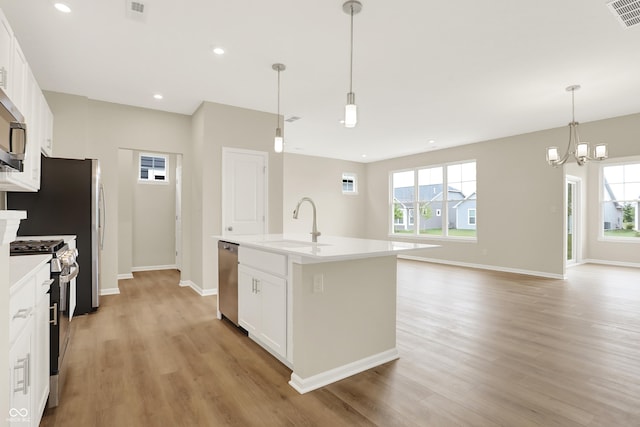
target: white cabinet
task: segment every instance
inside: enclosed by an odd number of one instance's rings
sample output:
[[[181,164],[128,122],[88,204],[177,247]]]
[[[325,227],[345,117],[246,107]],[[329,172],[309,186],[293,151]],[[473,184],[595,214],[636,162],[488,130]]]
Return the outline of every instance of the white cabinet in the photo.
[[[1,10],[0,11],[0,86],[7,94],[9,91],[9,77],[12,67],[13,43],[14,37],[13,32],[9,24]]]
[[[35,425],[31,422],[32,416],[32,404],[31,406],[32,394],[31,380],[32,374],[32,359],[31,344],[32,334],[31,319],[29,319],[29,326],[23,329],[10,349],[10,402],[9,425],[14,426],[24,426]]]
[[[239,251],[238,288],[238,311],[239,325],[248,331],[250,337],[277,356],[286,359],[287,353],[287,278],[281,276],[282,266],[286,266],[286,256],[282,255],[247,249],[240,246]],[[270,265],[263,263],[264,260],[270,258],[275,262]]]
[[[12,286],[9,305],[10,337],[10,405],[9,424],[19,426],[38,426],[42,416],[49,393],[49,380],[50,370],[49,365],[50,343],[49,320],[49,305],[50,267],[48,262],[34,269]]]
[[[24,117],[27,127],[27,143],[22,172],[14,171],[0,171],[0,191],[22,191],[37,192],[40,187],[40,155],[41,149],[47,155],[52,155],[53,116],[22,51],[20,45],[4,15],[0,12],[0,85],[11,101]]]

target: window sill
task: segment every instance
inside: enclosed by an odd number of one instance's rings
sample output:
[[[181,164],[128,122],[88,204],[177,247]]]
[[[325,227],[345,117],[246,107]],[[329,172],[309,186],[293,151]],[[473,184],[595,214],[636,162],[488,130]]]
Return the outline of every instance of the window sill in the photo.
[[[168,180],[164,181],[146,180],[142,180],[138,179],[138,184],[142,184],[146,185],[150,184],[151,185],[169,185],[170,183]]]
[[[630,243],[631,244],[640,244],[640,238],[638,237],[622,237],[618,238],[606,237],[600,237],[597,239],[599,242],[610,243],[621,243],[626,244]]]
[[[421,241],[446,241],[450,242],[473,243],[477,243],[477,237],[446,236],[419,235],[401,234],[388,234],[388,237],[392,239],[420,240]]]

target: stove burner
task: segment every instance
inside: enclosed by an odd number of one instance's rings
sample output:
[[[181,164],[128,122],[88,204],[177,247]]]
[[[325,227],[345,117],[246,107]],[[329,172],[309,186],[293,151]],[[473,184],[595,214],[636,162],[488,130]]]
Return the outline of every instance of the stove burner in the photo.
[[[64,246],[64,240],[18,240],[10,243],[10,255],[19,255],[45,253],[54,253]]]

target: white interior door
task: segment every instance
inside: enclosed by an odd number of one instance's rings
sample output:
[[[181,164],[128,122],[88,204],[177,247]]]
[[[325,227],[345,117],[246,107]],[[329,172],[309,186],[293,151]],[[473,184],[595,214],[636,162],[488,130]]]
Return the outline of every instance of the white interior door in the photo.
[[[223,147],[222,165],[223,169],[222,186],[222,200],[223,206],[222,225],[223,235],[258,234],[266,233],[267,178],[267,169],[268,153],[256,151],[234,149]]]

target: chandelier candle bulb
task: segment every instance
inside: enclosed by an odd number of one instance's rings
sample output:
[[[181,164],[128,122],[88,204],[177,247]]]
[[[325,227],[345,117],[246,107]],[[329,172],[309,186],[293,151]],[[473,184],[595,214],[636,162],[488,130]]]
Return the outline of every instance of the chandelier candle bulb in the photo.
[[[585,142],[584,142],[577,144],[576,153],[577,157],[582,158],[587,158],[589,153],[589,144]]]
[[[550,162],[555,162],[559,160],[559,155],[558,148],[556,147],[548,147],[547,150],[547,161]]]
[[[595,158],[598,160],[602,160],[607,158],[608,156],[608,149],[607,144],[599,144],[595,146]]]

